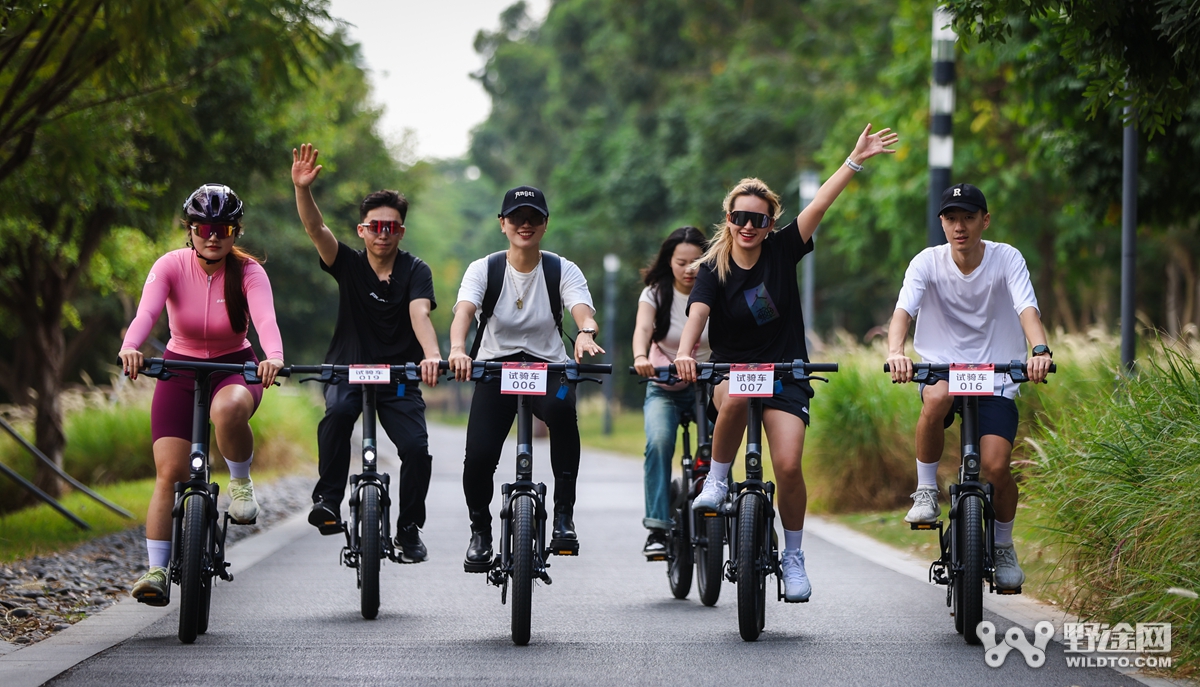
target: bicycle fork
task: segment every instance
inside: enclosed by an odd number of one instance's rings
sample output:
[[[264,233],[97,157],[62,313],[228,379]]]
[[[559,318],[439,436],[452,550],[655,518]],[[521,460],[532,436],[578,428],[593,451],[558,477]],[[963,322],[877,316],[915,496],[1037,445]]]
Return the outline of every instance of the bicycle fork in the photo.
[[[488,572],[488,582],[502,589],[501,603],[506,604],[508,583],[513,571],[513,507],[517,499],[528,498],[533,500],[535,516],[535,539],[533,557],[533,576],[549,585],[552,581],[547,571],[549,553],[545,537],[547,514],[545,503],[546,485],[532,482],[533,462],[532,408],[528,396],[518,396],[516,482],[501,484],[502,505],[499,513],[501,526],[500,555],[494,559],[492,568]]]
[[[375,387],[364,384],[363,395],[363,435],[361,452],[362,473],[350,476],[351,494],[348,503],[350,514],[349,526],[343,526],[347,544],[342,551],[342,563],[348,567],[357,569],[361,552],[361,538],[358,509],[363,489],[369,486],[378,490],[380,510],[380,531],[381,558],[386,558],[399,563],[390,534],[390,474],[377,472],[378,461]]]

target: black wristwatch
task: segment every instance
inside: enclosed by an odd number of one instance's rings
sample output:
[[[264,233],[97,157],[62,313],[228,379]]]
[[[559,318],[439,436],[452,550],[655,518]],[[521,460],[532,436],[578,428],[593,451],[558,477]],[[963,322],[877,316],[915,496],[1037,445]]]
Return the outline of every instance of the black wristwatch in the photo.
[[[597,330],[594,328],[582,328],[578,330],[581,335],[585,333],[591,335],[594,340]]]
[[[1038,356],[1043,354],[1048,355],[1052,357],[1052,353],[1048,346],[1044,344],[1040,344],[1032,347],[1032,352],[1033,356]]]

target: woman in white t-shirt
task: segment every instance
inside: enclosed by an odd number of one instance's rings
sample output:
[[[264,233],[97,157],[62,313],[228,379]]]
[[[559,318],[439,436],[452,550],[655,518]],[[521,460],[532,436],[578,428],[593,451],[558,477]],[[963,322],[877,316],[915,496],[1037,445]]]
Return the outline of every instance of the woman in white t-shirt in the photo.
[[[575,342],[574,359],[605,353],[595,342],[596,328],[592,299],[584,275],[573,262],[541,251],[540,244],[548,226],[548,208],[542,191],[525,185],[506,192],[500,214],[500,227],[510,243],[504,254],[502,283],[493,310],[478,337],[479,351],[466,352],[466,337],[472,321],[478,319],[488,288],[489,256],[472,262],[465,272],[455,306],[448,362],[458,381],[470,379],[472,356],[481,360],[564,363],[569,361],[551,304],[546,278],[557,264],[559,301],[571,314],[580,332]],[[516,396],[501,394],[499,379],[476,383],[467,429],[463,481],[472,534],[463,566],[467,572],[488,572],[493,558],[490,505],[494,492],[493,476],[517,412]],[[573,385],[565,393],[531,397],[533,414],[545,422],[550,434],[551,465],[555,476],[552,548],[576,543],[573,515],[580,450],[580,442]]]
[[[692,266],[704,251],[707,241],[700,229],[688,226],[673,231],[663,243],[655,259],[643,272],[645,288],[640,295],[633,341],[634,366],[643,377],[654,377],[654,367],[672,364],[677,355],[680,338],[687,319],[687,301],[695,281],[696,271]],[[694,384],[682,384],[666,387],[653,382],[647,384],[644,412],[646,443],[644,468],[645,514],[643,525],[650,531],[642,552],[648,557],[662,556],[666,551],[668,532],[671,528],[669,495],[672,461],[680,414],[695,407]],[[706,325],[693,356],[698,362],[706,362],[710,355]]]

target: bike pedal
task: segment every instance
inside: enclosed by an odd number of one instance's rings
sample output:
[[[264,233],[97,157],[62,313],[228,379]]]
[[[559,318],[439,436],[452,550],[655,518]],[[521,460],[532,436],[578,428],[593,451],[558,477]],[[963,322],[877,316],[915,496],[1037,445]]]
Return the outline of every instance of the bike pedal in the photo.
[[[910,529],[915,531],[916,530],[934,530],[939,529],[940,521],[932,523],[910,523]]]
[[[795,600],[797,601],[788,600],[785,596],[782,600],[786,603],[796,604],[797,603],[808,603],[809,599],[808,598],[800,600]]]
[[[579,545],[577,540],[552,540],[549,548],[552,555],[565,556],[577,556],[579,551]]]
[[[469,573],[488,573],[491,569],[493,564],[491,560],[488,561],[475,563],[473,562],[464,561],[464,572]]]
[[[245,526],[251,526],[257,524],[257,517],[248,521],[240,522],[229,517],[229,522],[236,525]]]
[[[667,556],[664,554],[655,554],[657,555],[646,556],[646,562],[658,562],[667,560]]]
[[[995,590],[997,594],[1002,595],[1016,595],[1022,593],[1022,587],[1018,587],[1014,589],[1002,589],[998,588]]]
[[[701,512],[702,517],[709,518],[717,517],[721,514],[715,510],[706,510]]]
[[[134,598],[139,602],[154,607],[163,607],[169,605],[169,596],[160,596],[156,594],[145,594]]]

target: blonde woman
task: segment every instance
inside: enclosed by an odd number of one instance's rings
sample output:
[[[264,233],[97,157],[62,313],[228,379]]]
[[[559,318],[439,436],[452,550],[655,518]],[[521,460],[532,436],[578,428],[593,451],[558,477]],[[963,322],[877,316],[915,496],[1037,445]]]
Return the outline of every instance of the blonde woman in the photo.
[[[873,135],[868,123],[846,163],[823,184],[811,204],[792,222],[776,232],[775,225],[783,210],[778,195],[759,179],[742,179],[724,199],[725,221],[718,225],[711,245],[699,261],[696,283],[689,298],[689,311],[675,361],[680,378],[688,382],[696,380],[696,362],[691,353],[707,323],[713,363],[776,363],[808,358],[796,271],[799,260],[813,249],[812,235],[830,206],[867,159],[882,153],[890,153],[899,136],[886,128]],[[807,497],[801,462],[811,388],[809,384],[786,379],[773,397],[764,399],[763,422],[778,488],[779,515],[785,532],[782,569],[787,601],[805,601],[812,595],[801,548]],[[727,489],[726,478],[746,427],[748,399],[729,396],[727,381],[714,388],[713,403],[718,412],[714,429],[711,473],[693,506],[697,510],[711,510],[724,500]]]

